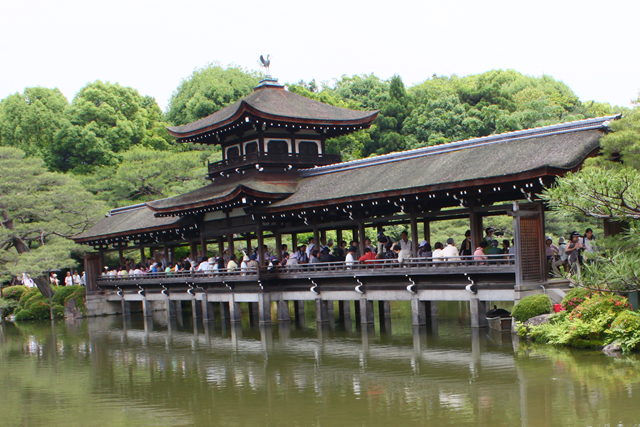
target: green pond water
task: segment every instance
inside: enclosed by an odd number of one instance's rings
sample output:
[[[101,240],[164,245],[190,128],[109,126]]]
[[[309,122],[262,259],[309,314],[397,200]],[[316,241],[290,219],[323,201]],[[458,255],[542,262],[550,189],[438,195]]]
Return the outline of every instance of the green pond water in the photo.
[[[353,322],[345,327],[338,322],[316,328],[312,303],[306,309],[306,324],[276,323],[268,327],[251,325],[247,316],[240,325],[194,322],[186,306],[182,318],[167,322],[162,311],[147,320],[139,314],[126,318],[116,316],[77,321],[4,323],[0,330],[0,426],[411,426],[640,426],[640,359],[637,355],[613,358],[596,351],[580,351],[528,345],[507,334],[469,328],[468,307],[458,303],[439,303],[439,317],[424,328],[412,328],[408,304],[393,302],[390,320],[363,328]]]

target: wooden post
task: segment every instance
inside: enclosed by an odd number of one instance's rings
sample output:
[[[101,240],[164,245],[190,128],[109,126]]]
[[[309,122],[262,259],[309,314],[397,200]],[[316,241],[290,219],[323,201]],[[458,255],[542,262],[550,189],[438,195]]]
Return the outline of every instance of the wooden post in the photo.
[[[193,262],[197,262],[198,256],[198,251],[197,247],[198,247],[197,241],[191,241],[190,244],[190,258],[192,261]]]
[[[323,245],[327,245],[327,243],[326,230],[320,230],[320,240]]]
[[[276,248],[276,252],[278,260],[282,260],[282,237],[279,231],[275,230],[277,231],[274,231]]]
[[[123,249],[119,249],[119,262],[120,266],[124,265],[124,256]]]
[[[144,246],[140,246],[140,250],[141,264],[142,265],[145,263],[146,259],[145,250]]]
[[[316,225],[314,223],[313,229],[313,233],[314,241],[317,249],[318,247],[318,250],[321,246],[319,231]]]
[[[265,266],[266,264],[265,256],[264,243],[264,239],[262,227],[260,224],[258,227],[257,233],[258,255],[260,262],[259,260],[259,265],[261,266]]]
[[[337,247],[339,247],[342,240],[343,240],[343,236],[342,229],[336,229],[336,239],[337,241],[335,243]]]
[[[223,256],[224,250],[224,240],[223,236],[219,236],[221,237],[218,237],[218,251],[219,251],[218,255],[221,257]]]
[[[477,248],[484,237],[483,223],[483,219],[482,214],[474,211],[471,207],[469,211],[470,219],[471,242],[472,248],[472,252]]]
[[[296,249],[297,249],[298,244],[297,239],[297,233],[293,233],[291,234],[292,242],[292,248],[289,248],[289,253],[290,253]],[[317,246],[317,241],[316,244]]]
[[[204,236],[202,234],[200,237],[200,250],[201,252],[200,257],[208,257],[207,248],[207,242]]]
[[[417,257],[419,240],[418,235],[418,225],[416,215],[413,211],[410,215],[410,226],[412,246],[411,250],[412,252],[412,256]]]
[[[359,248],[361,256],[364,255],[364,241],[366,237],[366,232],[364,222],[361,218],[358,221],[358,232]]]
[[[430,229],[430,221],[425,219],[424,222],[424,240],[432,244],[431,240]]]
[[[229,233],[227,236],[227,242],[229,250],[229,255],[234,254],[235,254],[234,240],[233,233]]]
[[[247,253],[249,256],[252,252],[252,240],[250,236],[249,235],[246,239],[246,247]]]

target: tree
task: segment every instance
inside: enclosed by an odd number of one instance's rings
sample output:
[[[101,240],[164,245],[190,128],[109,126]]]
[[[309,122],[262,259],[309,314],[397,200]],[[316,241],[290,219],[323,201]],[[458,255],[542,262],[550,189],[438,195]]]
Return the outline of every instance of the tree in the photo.
[[[100,199],[106,201],[113,207],[129,205],[182,194],[200,187],[204,186],[204,177],[207,172],[207,160],[218,160],[221,156],[217,147],[197,146],[188,151],[181,152],[152,150],[140,147],[136,147],[124,153],[121,162],[115,166],[107,166],[99,168],[93,174],[86,176],[83,180],[85,187]]]
[[[160,111],[153,98],[143,97],[134,89],[107,82],[96,81],[87,85],[79,91],[68,110],[64,122],[49,147],[45,160],[51,170],[66,172],[89,173],[94,167],[117,164],[119,160],[118,154],[136,145],[158,148],[167,146],[171,141],[163,127]]]
[[[388,96],[385,100],[380,102],[381,110],[375,122],[377,126],[372,133],[372,143],[364,147],[363,153],[366,157],[372,154],[384,154],[392,152],[405,150],[407,148],[404,135],[402,133],[405,120],[411,111],[410,101],[401,78],[397,75],[390,78]]]
[[[570,173],[559,179],[553,187],[545,190],[542,196],[552,208],[562,211],[581,214],[594,218],[623,222],[626,227],[625,234],[598,241],[598,254],[587,254],[592,263],[586,264],[581,276],[572,279],[578,284],[592,288],[603,288],[616,291],[640,290],[640,272],[637,267],[640,258],[640,155],[638,149],[640,141],[640,109],[636,109],[623,119],[611,123],[612,132],[601,138],[602,155],[596,158],[587,160],[585,167],[580,172]]]
[[[166,118],[174,125],[183,125],[197,120],[207,116],[236,101],[251,93],[259,81],[259,74],[236,66],[222,67],[220,63],[211,63],[202,68],[196,70],[187,78],[182,80],[180,84],[170,99]]]
[[[0,211],[2,218],[0,233],[0,278],[5,279],[23,273],[28,273],[35,278],[39,287],[47,297],[48,281],[45,273],[49,270],[72,267],[76,262],[69,256],[75,245],[69,238],[88,230],[104,212],[103,204],[95,201],[92,195],[82,188],[81,184],[71,176],[47,171],[39,158],[26,158],[24,152],[16,148],[0,147]]]
[[[24,93],[16,93],[7,97],[0,102],[0,146],[7,146],[21,149],[29,156],[37,155],[42,156],[48,149],[53,140],[56,133],[62,126],[65,111],[68,107],[68,101],[58,89],[51,89],[39,87],[25,88]]]

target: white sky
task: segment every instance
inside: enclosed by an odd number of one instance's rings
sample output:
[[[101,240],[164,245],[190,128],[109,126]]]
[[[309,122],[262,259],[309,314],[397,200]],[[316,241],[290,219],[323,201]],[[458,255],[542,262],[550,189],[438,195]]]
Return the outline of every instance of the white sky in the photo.
[[[611,3],[587,0],[487,1],[449,0],[396,1],[328,0],[314,2],[299,0],[180,0],[93,0],[14,0],[0,2],[0,99],[31,86],[57,87],[71,100],[76,92],[87,83],[99,79],[137,88],[141,94],[154,96],[163,109],[182,78],[189,76],[193,70],[213,61],[256,69],[259,55],[270,53],[273,58],[271,73],[282,82],[305,80],[327,81],[345,74],[373,73],[384,79],[398,73],[409,87],[433,75],[467,75],[500,68],[511,68],[529,75],[547,74],[568,84],[583,101],[592,100],[628,106],[640,90],[640,56],[638,52],[638,21],[640,1],[626,0]]]

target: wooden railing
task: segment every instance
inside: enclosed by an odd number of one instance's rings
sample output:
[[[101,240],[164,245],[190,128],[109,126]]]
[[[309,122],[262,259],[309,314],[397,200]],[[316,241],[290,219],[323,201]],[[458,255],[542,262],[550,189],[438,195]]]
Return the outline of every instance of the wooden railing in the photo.
[[[107,275],[98,276],[96,284],[103,286],[117,286],[121,284],[152,284],[224,282],[254,282],[259,280],[280,279],[336,277],[390,275],[392,276],[409,274],[418,275],[458,274],[471,273],[481,274],[496,273],[510,273],[515,272],[515,255],[489,255],[486,260],[477,260],[472,257],[459,257],[455,259],[444,260],[440,258],[407,258],[401,263],[394,259],[374,260],[353,263],[343,262],[311,263],[286,266],[280,266],[242,269],[238,268],[231,270],[223,269],[200,271],[184,271],[165,273],[149,273],[138,275],[111,276]]]
[[[208,170],[210,174],[231,168],[247,164],[253,164],[262,163],[267,164],[272,163],[297,165],[301,164],[308,165],[327,165],[341,162],[341,156],[338,154],[321,154],[313,155],[293,153],[276,154],[270,153],[259,153],[255,152],[239,156],[208,164]]]

